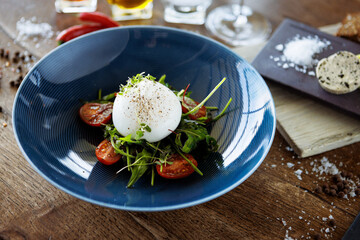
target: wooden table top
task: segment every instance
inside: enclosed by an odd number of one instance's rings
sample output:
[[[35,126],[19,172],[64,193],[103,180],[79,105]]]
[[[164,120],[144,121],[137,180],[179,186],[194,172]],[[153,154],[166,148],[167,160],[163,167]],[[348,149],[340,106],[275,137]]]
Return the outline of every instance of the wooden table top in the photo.
[[[4,58],[0,58],[0,139],[0,149],[2,153],[0,157],[0,239],[318,239],[340,239],[349,227],[360,210],[360,196],[350,196],[346,199],[318,191],[324,183],[335,184],[331,175],[317,173],[320,169],[322,159],[331,162],[344,175],[350,179],[350,184],[358,182],[360,175],[360,142],[312,157],[302,159],[298,158],[281,135],[277,132],[272,146],[265,160],[255,173],[239,186],[225,195],[206,203],[188,208],[164,212],[129,212],[102,207],[85,202],[69,195],[54,187],[39,175],[27,162],[17,146],[13,132],[12,119],[12,109],[17,83],[31,65],[56,46],[54,38],[34,41],[19,38],[15,25],[21,18],[28,19],[35,17],[37,21],[49,23],[56,32],[77,23],[74,14],[57,14],[52,0],[26,0],[20,1],[0,0],[0,49],[8,50],[10,54],[9,61]],[[284,18],[291,18],[309,25],[316,27],[337,23],[343,19],[346,13],[360,11],[360,0],[257,0],[246,1],[249,6],[265,15],[276,29]],[[162,25],[192,30],[210,37],[204,26],[196,26],[165,23],[163,19],[163,8],[159,0],[154,1],[154,17],[149,20],[124,22],[123,25],[143,24],[148,25]],[[18,50],[21,54],[26,51],[37,58],[19,70],[18,65],[12,61],[12,57]],[[99,0],[98,11],[109,14],[110,10],[105,0]],[[225,1],[214,1],[209,10],[227,2]]]

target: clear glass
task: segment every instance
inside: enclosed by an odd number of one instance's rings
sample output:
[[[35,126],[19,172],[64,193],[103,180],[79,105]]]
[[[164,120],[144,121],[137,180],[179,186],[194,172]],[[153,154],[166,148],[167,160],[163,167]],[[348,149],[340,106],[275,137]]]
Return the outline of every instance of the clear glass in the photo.
[[[57,12],[62,13],[68,13],[87,12],[92,12],[96,11],[97,5],[97,0],[55,0],[55,8]]]
[[[111,6],[112,14],[112,18],[117,21],[129,20],[142,19],[149,19],[152,17],[153,9],[153,0],[108,0],[108,2]]]
[[[212,0],[162,0],[164,8],[164,21],[172,23],[183,23],[188,24],[201,25],[205,23],[206,16],[206,12],[207,8],[212,4]]]
[[[230,4],[221,6],[216,8],[210,12],[206,20],[206,27],[215,37],[232,46],[240,46],[256,44],[265,41],[269,37],[272,28],[270,22],[262,15],[254,11],[249,7],[244,5],[244,0],[233,0]]]

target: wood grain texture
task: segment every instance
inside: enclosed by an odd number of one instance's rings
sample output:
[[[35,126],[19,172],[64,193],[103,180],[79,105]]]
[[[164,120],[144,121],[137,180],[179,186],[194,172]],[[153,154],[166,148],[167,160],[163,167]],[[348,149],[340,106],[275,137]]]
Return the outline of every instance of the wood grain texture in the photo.
[[[10,87],[9,82],[18,76],[10,67],[5,67],[5,61],[0,58],[0,66],[3,76],[0,82],[0,105],[3,109],[0,118],[0,239],[53,239],[211,239],[283,239],[287,236],[297,239],[313,239],[316,234],[328,239],[340,239],[360,210],[360,197],[343,199],[313,192],[316,187],[332,177],[327,175],[320,179],[312,170],[314,161],[326,157],[340,169],[350,171],[359,178],[360,170],[360,143],[353,144],[312,157],[301,159],[294,153],[280,133],[276,132],[274,142],[267,157],[257,171],[241,185],[223,196],[206,203],[189,208],[165,212],[127,212],[97,206],[77,199],[61,191],[50,184],[32,169],[18,149],[12,130],[11,115],[16,88]],[[352,10],[360,10],[360,2],[356,0],[320,0],[315,2],[308,0],[260,0],[247,2],[255,9],[267,15],[276,27],[284,17],[290,15],[297,20],[303,19],[305,23],[319,26],[339,22],[346,12]],[[23,51],[23,47],[37,56],[41,56],[54,47],[54,42],[45,43],[40,50],[32,43],[13,43],[14,24],[22,16],[36,16],[59,30],[76,22],[73,15],[58,15],[53,12],[51,1],[39,0],[26,0],[22,1],[0,0],[0,48],[7,48],[13,53],[18,50]],[[178,24],[171,25],[163,22],[161,13],[162,7],[159,1],[155,0],[155,15],[151,21],[141,23],[165,25],[186,29],[208,35],[203,26],[189,26]],[[335,218],[336,228],[332,228],[326,219],[331,215]],[[107,8],[105,1],[100,1],[99,10],[106,12]],[[298,179],[293,171],[302,170],[302,180]],[[224,3],[226,1],[216,1],[211,7]],[[287,167],[288,162],[294,164],[292,168]],[[123,24],[137,24],[136,21]],[[5,121],[8,125],[3,127]]]
[[[360,122],[357,118],[346,113],[332,108],[325,104],[320,103],[306,96],[302,96],[295,92],[291,91],[284,93],[284,88],[275,86],[270,88],[276,97],[277,109],[277,117],[278,129],[299,156],[306,157],[321,153],[360,141]]]

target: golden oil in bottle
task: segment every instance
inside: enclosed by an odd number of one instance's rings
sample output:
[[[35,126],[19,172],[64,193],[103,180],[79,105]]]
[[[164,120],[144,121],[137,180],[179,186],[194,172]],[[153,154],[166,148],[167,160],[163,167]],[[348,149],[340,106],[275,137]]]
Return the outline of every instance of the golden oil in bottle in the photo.
[[[109,3],[113,5],[116,5],[121,8],[126,9],[142,9],[146,7],[152,0],[108,0],[108,4]]]
[[[119,21],[125,20],[142,19],[148,19],[152,17],[153,1],[154,0],[107,0],[110,5],[111,3],[112,16],[114,20]]]

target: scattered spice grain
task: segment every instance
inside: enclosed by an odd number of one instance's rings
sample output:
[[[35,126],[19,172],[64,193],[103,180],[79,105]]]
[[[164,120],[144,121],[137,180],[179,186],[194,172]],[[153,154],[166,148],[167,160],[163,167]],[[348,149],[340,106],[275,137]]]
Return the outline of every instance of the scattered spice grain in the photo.
[[[360,194],[360,188],[356,186],[356,181],[360,181],[358,180],[354,180],[354,174],[350,172],[346,171],[342,171],[332,177],[332,182],[324,183],[322,186],[322,190],[325,194],[333,196],[337,196],[341,198],[347,197],[348,193],[351,197],[359,196]],[[319,187],[318,185],[315,189],[316,194],[317,193],[321,193],[321,191],[319,191]]]
[[[9,59],[9,53],[10,55],[9,50],[6,50],[5,53],[4,57],[5,59]]]
[[[345,192],[344,191],[340,191],[338,194],[338,197],[343,198],[344,198],[345,194]]]
[[[0,59],[4,59],[5,61],[3,66],[7,68],[11,66],[11,71],[20,75],[16,76],[14,80],[10,80],[9,83],[11,87],[19,87],[21,83],[23,80],[23,74],[27,74],[28,70],[33,66],[33,62],[36,61],[36,57],[33,56],[33,55],[26,51],[23,52],[19,51],[15,51],[12,55],[10,51],[5,48],[1,47],[0,50]],[[3,76],[1,70],[1,66],[0,69],[0,80]]]
[[[323,191],[321,187],[319,186],[318,185],[315,189],[315,192],[318,193],[322,193]]]
[[[22,83],[19,81],[15,81],[14,84],[14,85],[17,89],[20,85]]]
[[[360,188],[357,188],[355,191],[356,196],[357,195],[360,195]]]
[[[321,235],[317,233],[314,235],[314,239],[316,240],[320,240],[321,239]]]

